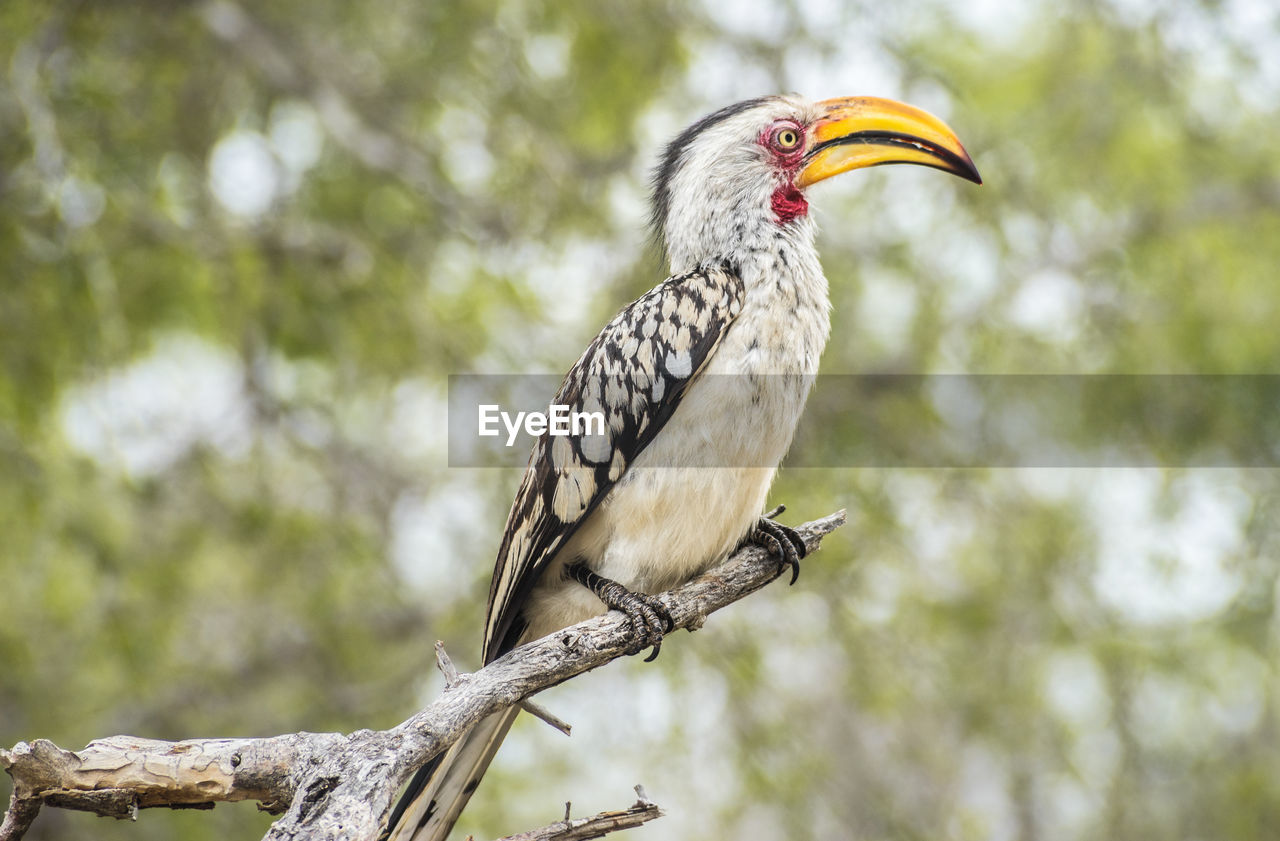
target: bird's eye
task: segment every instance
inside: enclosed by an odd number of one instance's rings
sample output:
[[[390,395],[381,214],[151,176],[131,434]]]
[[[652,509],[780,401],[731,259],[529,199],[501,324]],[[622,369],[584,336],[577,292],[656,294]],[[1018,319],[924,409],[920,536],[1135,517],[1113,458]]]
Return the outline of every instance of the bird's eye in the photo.
[[[794,149],[800,144],[800,137],[799,133],[796,129],[789,127],[784,127],[777,130],[774,136],[775,144],[780,150],[789,151]]]

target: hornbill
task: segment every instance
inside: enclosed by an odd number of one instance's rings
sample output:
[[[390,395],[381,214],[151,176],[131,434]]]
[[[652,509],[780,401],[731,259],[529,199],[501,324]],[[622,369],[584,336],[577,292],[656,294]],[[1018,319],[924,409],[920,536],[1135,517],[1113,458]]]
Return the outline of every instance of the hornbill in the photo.
[[[905,162],[937,168],[981,184],[977,170],[955,134],[940,120],[912,106],[884,99],[859,97],[810,102],[798,96],[772,96],[732,104],[696,122],[669,144],[654,175],[652,221],[673,275],[624,309],[602,330],[570,371],[552,403],[605,412],[605,435],[542,436],[537,442],[505,527],[490,588],[483,655],[486,664],[517,646],[613,608],[631,619],[634,652],[651,647],[655,656],[671,621],[654,595],[690,579],[748,540],[766,545],[795,576],[805,545],[792,530],[761,516],[771,482],[794,433],[829,334],[828,286],[814,244],[816,230],[805,192],[809,186],[850,169]],[[400,841],[444,840],[519,711],[514,707],[487,719],[419,772],[392,814],[388,835]]]

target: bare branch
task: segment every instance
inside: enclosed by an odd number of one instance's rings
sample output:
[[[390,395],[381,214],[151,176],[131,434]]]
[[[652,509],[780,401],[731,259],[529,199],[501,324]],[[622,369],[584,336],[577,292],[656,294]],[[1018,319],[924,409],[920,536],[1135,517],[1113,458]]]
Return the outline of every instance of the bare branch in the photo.
[[[437,666],[444,676],[446,690],[457,686],[460,682],[460,675],[456,667],[452,662],[445,649],[443,641],[438,640],[435,644],[435,650],[437,662]]]
[[[629,623],[623,615],[612,611],[518,648],[471,675],[457,675],[433,703],[401,724],[387,731],[362,730],[348,735],[298,733],[263,739],[211,739],[165,742],[121,735],[93,742],[81,752],[64,751],[49,741],[21,742],[11,750],[0,749],[0,762],[14,779],[14,794],[0,834],[0,841],[18,841],[42,804],[120,818],[133,818],[141,807],[210,808],[217,801],[257,800],[266,811],[286,813],[269,830],[266,839],[369,839],[376,836],[388,816],[396,794],[417,768],[451,745],[479,721],[543,690],[623,655],[629,645]],[[779,574],[778,562],[757,546],[744,546],[723,564],[691,582],[659,596],[678,628],[698,628],[709,614],[765,586]],[[813,553],[824,537],[845,522],[843,510],[797,529]],[[632,825],[636,808],[586,819],[617,823],[615,829]],[[527,837],[569,839],[595,837],[570,826],[563,835]],[[441,645],[437,652],[447,677],[453,669]]]
[[[0,841],[15,841],[23,836],[39,812],[43,802],[37,797],[20,797],[16,788],[11,796],[10,805],[4,816],[3,823],[0,823]]]
[[[570,724],[556,716],[545,708],[529,699],[521,701],[521,708],[565,735],[571,735],[572,728]]]
[[[628,809],[602,812],[588,818],[570,819],[566,816],[565,820],[534,830],[505,837],[498,841],[584,841],[602,837],[611,832],[637,827],[664,814],[658,806],[646,798],[641,787],[636,786],[640,799]]]

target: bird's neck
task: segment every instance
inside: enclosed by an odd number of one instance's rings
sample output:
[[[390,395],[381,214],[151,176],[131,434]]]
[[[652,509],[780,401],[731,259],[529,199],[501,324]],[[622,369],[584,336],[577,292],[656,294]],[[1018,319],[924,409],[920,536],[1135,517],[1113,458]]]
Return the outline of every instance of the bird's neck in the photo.
[[[740,231],[741,238],[723,246],[715,253],[703,252],[698,259],[684,265],[673,261],[673,274],[683,273],[709,261],[724,261],[741,277],[747,296],[730,335],[747,343],[741,353],[743,366],[723,373],[815,374],[829,335],[830,309],[828,286],[814,243],[817,227],[807,214],[783,225],[775,222]],[[738,358],[731,352],[726,358]]]
[[[777,275],[773,269],[780,263],[784,269],[789,259],[805,265],[818,265],[815,245],[816,227],[808,213],[795,213],[796,208],[788,205],[788,218],[780,218],[770,204],[762,204],[748,210],[731,210],[721,214],[704,211],[702,218],[681,220],[681,225],[668,227],[669,233],[674,227],[683,233],[679,236],[668,235],[667,244],[672,275],[691,271],[710,262],[726,262],[741,269],[744,281],[750,285],[752,278],[764,274]]]
[[[779,381],[774,384],[783,390],[778,398],[793,401],[799,408],[817,370],[830,330],[830,307],[827,282],[809,234],[789,227],[730,258],[745,287],[746,294],[740,312],[725,337],[717,358],[724,357],[715,373],[800,376],[794,383]]]

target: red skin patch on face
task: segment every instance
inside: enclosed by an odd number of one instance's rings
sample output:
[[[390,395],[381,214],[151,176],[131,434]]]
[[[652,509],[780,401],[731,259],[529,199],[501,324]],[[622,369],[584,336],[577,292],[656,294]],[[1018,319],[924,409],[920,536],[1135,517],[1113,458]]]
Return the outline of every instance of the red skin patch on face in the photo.
[[[804,148],[803,144],[793,149],[784,149],[777,143],[777,134],[780,128],[791,129],[803,136],[804,130],[801,126],[788,120],[777,122],[760,134],[759,143],[772,154],[775,165],[787,175],[787,182],[774,191],[771,201],[772,208],[779,225],[785,225],[807,214],[809,205],[804,196],[794,185],[794,177],[798,172],[802,161]]]
[[[806,215],[808,211],[808,202],[800,191],[792,183],[778,188],[772,195],[772,208],[779,224],[787,224],[802,216]]]

